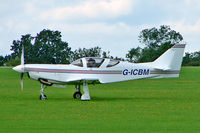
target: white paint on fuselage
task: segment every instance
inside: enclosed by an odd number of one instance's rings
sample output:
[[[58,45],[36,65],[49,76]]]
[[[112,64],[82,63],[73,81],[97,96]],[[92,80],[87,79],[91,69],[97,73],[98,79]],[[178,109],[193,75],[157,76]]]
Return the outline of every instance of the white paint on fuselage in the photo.
[[[86,64],[84,62],[84,66],[80,67],[72,65],[63,65],[43,64],[27,64],[23,67],[25,67],[25,73],[27,68],[35,70],[36,71],[32,71],[28,70],[29,72],[30,77],[36,80],[40,79],[39,78],[56,81],[59,82],[67,82],[83,80],[99,80],[101,84],[102,83],[109,83],[123,81],[138,79],[145,78],[149,78],[159,76],[158,74],[150,74],[150,73],[153,69],[154,68],[148,66],[147,63],[138,64],[126,62],[121,61],[118,65],[111,67],[106,67],[110,59],[106,59],[102,65],[98,68],[87,68]],[[45,72],[41,70],[43,69],[48,70],[63,71],[67,70],[72,71],[82,71],[85,73],[81,73],[77,72],[78,73],[71,72],[73,73],[67,72]],[[149,70],[149,74],[142,74],[137,72],[137,71],[130,73],[134,70]],[[124,74],[123,72],[125,69],[128,70],[129,74]],[[108,72],[107,74],[103,74],[100,72]],[[112,74],[112,72],[117,72],[117,74]],[[90,72],[94,72],[95,73],[90,73]]]

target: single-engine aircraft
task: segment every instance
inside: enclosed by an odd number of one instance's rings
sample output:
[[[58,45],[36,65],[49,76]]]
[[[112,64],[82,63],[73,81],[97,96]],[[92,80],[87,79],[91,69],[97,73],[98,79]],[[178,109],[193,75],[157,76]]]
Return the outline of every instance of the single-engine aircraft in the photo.
[[[183,54],[185,45],[181,44],[177,44],[169,49],[153,62],[141,63],[132,63],[125,61],[120,61],[111,59],[95,57],[87,57],[79,59],[75,61],[68,65],[64,64],[60,65],[61,64],[24,64],[24,49],[23,47],[21,59],[21,64],[12,69],[21,73],[21,87],[23,90],[23,74],[28,72],[28,76],[40,82],[41,84],[41,89],[40,100],[46,100],[47,98],[44,92],[46,86],[63,87],[67,85],[75,85],[76,90],[73,96],[76,99],[80,98],[82,100],[91,100],[89,92],[88,84],[109,83],[124,81],[131,80],[149,78],[170,78],[179,77]],[[84,95],[81,94],[81,85],[83,85],[83,89]]]

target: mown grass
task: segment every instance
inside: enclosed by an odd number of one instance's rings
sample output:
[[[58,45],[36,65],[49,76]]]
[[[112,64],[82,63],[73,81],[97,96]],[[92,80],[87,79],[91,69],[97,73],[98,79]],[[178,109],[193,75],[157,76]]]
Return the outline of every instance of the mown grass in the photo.
[[[103,84],[92,86],[94,85],[89,86],[92,99],[93,100],[84,102],[79,100],[74,100],[72,96],[75,90],[74,86],[69,86],[66,88],[60,88],[48,87],[46,90],[46,94],[49,100],[43,101],[39,101],[40,88],[40,84],[36,81],[29,79],[25,76],[24,83],[24,91],[20,91],[20,75],[9,68],[0,68],[0,132],[10,133],[9,132],[20,133],[24,132],[28,133],[43,132],[53,133],[58,132],[60,133],[65,132],[83,133],[84,132],[90,133],[103,132],[121,132],[126,133],[131,132],[147,133],[154,132],[183,133],[200,132],[200,67],[183,67],[179,78],[171,79],[150,79],[130,81],[111,84]]]

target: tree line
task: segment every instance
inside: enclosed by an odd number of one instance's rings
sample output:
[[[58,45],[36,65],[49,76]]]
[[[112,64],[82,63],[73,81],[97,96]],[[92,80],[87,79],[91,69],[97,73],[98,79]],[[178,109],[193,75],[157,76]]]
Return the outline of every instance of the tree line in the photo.
[[[22,48],[24,45],[25,57],[25,61],[28,65],[28,63],[37,63],[60,64],[66,64],[70,63],[78,58],[91,56],[94,57],[99,57],[115,59],[120,60],[140,63],[141,62],[149,62],[154,60],[160,56],[164,52],[175,44],[179,43],[183,40],[183,36],[179,32],[172,30],[169,26],[163,25],[158,28],[153,27],[149,29],[145,29],[140,32],[138,39],[141,44],[145,44],[144,48],[139,47],[139,46],[135,48],[131,48],[126,55],[125,59],[123,58],[111,56],[109,50],[108,52],[104,51],[98,46],[91,48],[80,48],[73,51],[72,50],[68,43],[62,40],[62,36],[60,31],[56,31],[45,29],[40,32],[35,36],[30,35],[32,34],[21,35],[21,39],[13,41],[11,48],[12,54],[4,56],[0,56],[0,66],[6,65],[7,66],[14,66],[20,64],[20,59]],[[187,65],[198,66],[200,65],[200,50],[199,52],[189,53],[185,53],[183,60],[183,65]]]

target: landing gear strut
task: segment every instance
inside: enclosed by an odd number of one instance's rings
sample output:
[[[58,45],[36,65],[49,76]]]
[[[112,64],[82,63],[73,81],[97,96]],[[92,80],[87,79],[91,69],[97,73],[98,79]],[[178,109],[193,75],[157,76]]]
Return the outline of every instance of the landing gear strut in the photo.
[[[82,95],[81,91],[80,90],[80,84],[78,84],[74,87],[76,87],[76,91],[73,95],[74,99],[80,99]]]
[[[41,85],[41,89],[40,100],[46,100],[47,98],[45,94],[44,95],[44,91],[46,87],[46,85],[42,84]]]
[[[89,92],[88,83],[87,81],[83,81],[83,90],[84,94],[82,96],[80,89],[81,91],[80,86],[80,84],[77,84],[76,87],[76,91],[73,95],[74,99],[81,99],[83,101],[89,101],[90,100],[90,96]]]
[[[84,101],[89,101],[90,100],[90,96],[89,92],[88,83],[89,82],[85,81],[83,83],[83,88],[84,94],[81,96],[81,100]]]

